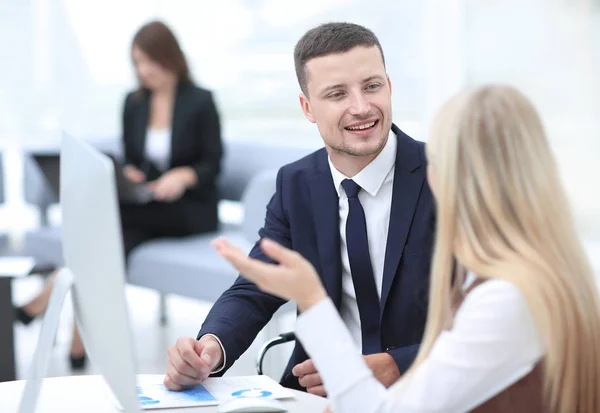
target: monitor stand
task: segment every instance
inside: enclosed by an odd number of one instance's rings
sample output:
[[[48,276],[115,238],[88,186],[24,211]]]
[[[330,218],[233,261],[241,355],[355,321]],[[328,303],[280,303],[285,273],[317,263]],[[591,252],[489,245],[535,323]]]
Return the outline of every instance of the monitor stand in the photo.
[[[40,390],[44,379],[46,375],[55,337],[57,333],[59,321],[64,301],[68,293],[74,286],[74,277],[72,272],[67,268],[62,268],[56,276],[54,287],[46,310],[43,317],[41,330],[32,363],[28,373],[24,389],[20,403],[18,413],[35,413],[37,403]],[[137,413],[140,409],[132,408],[122,410],[127,413]]]

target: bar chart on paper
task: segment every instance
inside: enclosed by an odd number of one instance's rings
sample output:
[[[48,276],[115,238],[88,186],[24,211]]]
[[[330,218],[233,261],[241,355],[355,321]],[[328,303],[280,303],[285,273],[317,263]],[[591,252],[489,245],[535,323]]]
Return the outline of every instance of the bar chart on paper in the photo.
[[[233,398],[242,398],[246,397],[259,398],[284,399],[293,398],[292,393],[267,376],[246,376],[219,378],[210,378],[201,384],[178,392],[170,391],[163,386],[164,375],[140,375],[138,378],[137,393],[142,409],[162,409],[205,406],[216,405]]]

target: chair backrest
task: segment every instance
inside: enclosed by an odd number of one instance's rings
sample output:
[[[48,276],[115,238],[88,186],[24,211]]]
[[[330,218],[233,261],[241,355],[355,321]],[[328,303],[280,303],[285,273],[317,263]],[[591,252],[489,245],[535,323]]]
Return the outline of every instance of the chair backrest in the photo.
[[[256,183],[259,193],[255,194],[257,200],[248,202],[250,209],[257,212],[264,220],[264,209],[274,191],[274,176],[279,168],[284,165],[295,161],[317,150],[317,146],[294,146],[281,142],[250,140],[225,140],[224,145],[224,156],[218,184],[220,198],[233,201],[242,201],[246,188],[254,176],[265,171],[269,171],[262,178],[262,183]],[[38,155],[26,154],[24,160],[24,179],[25,201],[29,204],[39,207],[41,211],[43,225],[47,224],[47,210],[52,205],[58,203],[60,160],[58,154],[52,155]],[[272,191],[261,207],[257,210],[255,205],[259,205],[263,195],[272,189],[263,189],[263,184],[268,186],[269,177],[273,178]],[[258,226],[252,234],[255,239]]]
[[[285,164],[295,161],[319,148],[317,147],[300,147],[278,142],[250,140],[225,140],[224,145],[224,155],[218,185],[221,199],[236,201],[241,201],[244,191],[250,180],[256,173],[270,169],[278,169]],[[58,203],[58,195],[56,191],[59,180],[59,155],[39,155],[25,154],[24,165],[25,200],[29,204],[46,207],[53,204]]]
[[[294,146],[281,142],[250,140],[227,140],[224,145],[224,156],[218,184],[220,198],[233,201],[241,201],[246,188],[253,177],[260,172],[267,170],[276,170],[285,165],[295,161],[315,151],[319,147],[302,147]]]
[[[241,230],[244,236],[249,243],[254,243],[258,238],[258,230],[264,225],[267,205],[275,193],[276,187],[276,180],[278,169],[270,169],[258,173],[254,175],[247,186],[242,198],[244,213],[244,217]]]
[[[24,164],[23,178],[24,196],[26,203],[37,206],[40,210],[42,226],[48,225],[47,218],[48,208],[52,205],[58,203],[58,195],[60,167],[60,159],[58,153],[54,155],[45,155],[41,158],[36,159],[33,155],[26,153],[23,160]]]
[[[24,154],[24,170],[23,174],[24,184],[24,193],[25,201],[29,204],[37,206],[43,210],[54,204],[59,203],[60,183],[60,163],[59,146],[54,147],[51,143],[46,147],[42,147],[30,150],[26,150]],[[120,156],[121,148],[121,144],[119,139],[111,137],[100,137],[89,142],[93,147],[106,154]]]

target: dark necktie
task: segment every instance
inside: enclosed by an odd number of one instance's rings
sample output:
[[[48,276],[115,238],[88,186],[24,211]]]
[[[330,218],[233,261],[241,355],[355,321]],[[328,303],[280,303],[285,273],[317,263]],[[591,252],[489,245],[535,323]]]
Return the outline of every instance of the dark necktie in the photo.
[[[355,290],[361,323],[362,343],[362,353],[366,355],[381,352],[381,343],[379,319],[380,313],[380,305],[370,257],[365,216],[358,194],[362,188],[352,180],[346,179],[341,182],[348,198],[349,210],[346,225],[346,242],[352,278]]]

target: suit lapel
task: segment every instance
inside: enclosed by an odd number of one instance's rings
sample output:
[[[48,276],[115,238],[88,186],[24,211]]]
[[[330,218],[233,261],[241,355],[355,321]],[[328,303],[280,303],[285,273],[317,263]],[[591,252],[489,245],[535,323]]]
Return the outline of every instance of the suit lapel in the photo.
[[[340,249],[339,216],[339,199],[334,186],[333,179],[327,161],[327,152],[323,149],[317,156],[317,171],[308,179],[311,200],[312,214],[314,218],[315,230],[323,284],[332,300],[338,309],[340,308],[342,293],[342,275]]]
[[[171,132],[171,147],[169,165],[171,168],[173,165],[173,159],[177,158],[178,142],[182,135],[181,132],[185,125],[186,115],[185,110],[187,106],[184,101],[185,97],[185,85],[180,83],[177,88],[175,99],[173,103],[172,125]]]
[[[424,181],[424,173],[418,173],[414,171],[421,167],[418,145],[393,124],[392,129],[398,139],[391,208],[390,213],[390,220],[386,247],[381,300],[381,315],[383,311],[400,262],[418,200]]]

